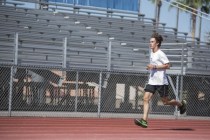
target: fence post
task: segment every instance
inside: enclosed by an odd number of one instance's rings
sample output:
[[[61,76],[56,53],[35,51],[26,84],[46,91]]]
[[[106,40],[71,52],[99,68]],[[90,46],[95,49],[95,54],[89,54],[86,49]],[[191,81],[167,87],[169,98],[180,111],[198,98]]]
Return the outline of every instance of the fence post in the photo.
[[[14,66],[12,66],[10,70],[10,76],[9,89],[9,100],[8,98],[9,102],[8,111],[10,118],[11,116],[12,104],[12,100],[13,86],[13,76],[14,70]]]
[[[106,76],[104,80],[103,81],[103,86],[101,87],[106,88],[107,86],[109,77],[110,77],[111,63],[111,56],[112,42],[110,41],[109,40],[108,45],[107,59],[107,69],[108,73],[107,71]]]
[[[17,65],[18,63],[18,39],[19,41],[18,37],[18,33],[15,33],[15,37],[14,42],[15,46],[14,44],[14,64]]]
[[[100,118],[101,106],[101,94],[102,80],[102,72],[100,72],[99,79],[99,84],[98,97],[98,115],[97,113],[98,118]]]
[[[14,72],[17,72],[17,68],[14,68],[14,66],[11,66],[10,72],[10,76],[9,89],[9,93],[8,102],[9,100],[8,109],[8,113],[10,117],[11,115],[12,105],[12,101],[13,85],[13,78]],[[18,63],[18,39],[19,41],[18,37],[18,33],[16,32],[14,36],[14,65],[17,65]]]
[[[108,42],[108,46],[107,59],[107,70],[110,71],[111,69],[111,56],[112,46],[112,42],[110,41]]]
[[[179,75],[177,75],[176,78],[176,101],[179,101]],[[178,111],[178,107],[177,106],[175,107],[176,119],[180,116],[180,112]]]
[[[180,88],[180,95],[179,99],[182,100],[183,90],[183,82],[184,68],[184,63],[183,65],[184,61],[184,44],[182,44],[182,51],[181,64],[181,75]]]
[[[75,99],[75,112],[77,112],[78,98],[78,82],[79,76],[79,72],[77,70],[76,75],[76,86]]]

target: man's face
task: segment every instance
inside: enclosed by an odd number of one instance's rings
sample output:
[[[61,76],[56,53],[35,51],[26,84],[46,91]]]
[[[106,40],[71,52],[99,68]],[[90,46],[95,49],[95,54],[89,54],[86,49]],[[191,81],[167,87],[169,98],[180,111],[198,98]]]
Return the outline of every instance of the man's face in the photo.
[[[150,48],[153,49],[157,47],[158,47],[158,43],[157,43],[155,38],[151,38],[150,41]]]

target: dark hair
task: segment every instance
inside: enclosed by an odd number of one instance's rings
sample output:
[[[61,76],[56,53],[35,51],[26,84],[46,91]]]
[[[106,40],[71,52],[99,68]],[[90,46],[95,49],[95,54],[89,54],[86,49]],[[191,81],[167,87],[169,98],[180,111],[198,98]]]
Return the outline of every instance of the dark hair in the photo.
[[[159,34],[155,32],[155,33],[152,34],[151,38],[155,38],[155,39],[158,44],[159,42],[158,47],[160,47],[163,40],[163,37]]]

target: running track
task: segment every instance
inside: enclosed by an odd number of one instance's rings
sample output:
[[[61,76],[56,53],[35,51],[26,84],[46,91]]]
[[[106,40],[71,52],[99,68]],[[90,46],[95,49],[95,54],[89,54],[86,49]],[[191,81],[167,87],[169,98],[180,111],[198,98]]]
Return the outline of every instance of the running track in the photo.
[[[149,120],[149,127],[145,129],[135,125],[134,126],[133,119],[110,119],[82,118],[37,118],[29,117],[25,118],[19,117],[14,117],[8,118],[4,117],[0,117],[0,140],[210,140],[210,120],[187,120],[155,119]]]

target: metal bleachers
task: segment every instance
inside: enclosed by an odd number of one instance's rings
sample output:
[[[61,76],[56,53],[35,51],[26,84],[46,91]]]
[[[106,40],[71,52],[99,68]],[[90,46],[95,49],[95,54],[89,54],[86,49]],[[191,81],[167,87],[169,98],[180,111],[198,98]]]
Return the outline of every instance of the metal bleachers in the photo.
[[[164,36],[164,43],[185,43],[186,41],[184,36],[178,36],[174,29],[165,27],[165,23],[157,27],[152,20],[146,20],[143,15],[140,19],[125,19],[123,15],[119,18],[114,18],[111,16],[101,16],[83,12],[83,13],[67,10],[63,10],[61,6],[58,6],[55,10],[55,5],[48,3],[49,8],[48,10],[40,9],[33,9],[16,5],[10,3],[7,5],[0,5],[0,64],[13,64],[24,65],[43,66],[65,68],[90,69],[95,70],[111,70],[118,71],[141,72],[146,72],[145,66],[148,62],[148,55],[149,51],[148,47],[148,43],[150,36],[153,32],[158,32]],[[169,73],[180,73],[182,68],[184,68],[187,74],[189,67],[189,73],[196,71],[198,66],[202,67],[197,69],[207,68],[204,70],[209,70],[208,55],[209,50],[205,45],[203,51],[198,48],[194,48],[189,45],[163,45],[162,48],[167,54],[172,64],[171,70],[169,70]],[[192,51],[192,55],[189,55],[188,49]]]
[[[192,47],[189,51],[188,60],[189,58],[188,65],[189,65],[188,68],[188,73],[191,74],[198,74],[209,75],[210,67],[210,55],[209,57],[210,50],[210,46],[200,46],[200,48],[196,47]]]

